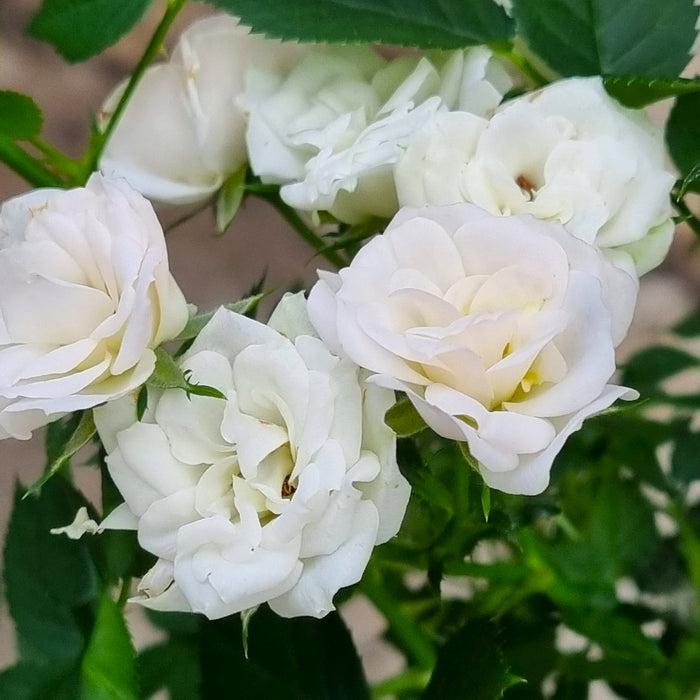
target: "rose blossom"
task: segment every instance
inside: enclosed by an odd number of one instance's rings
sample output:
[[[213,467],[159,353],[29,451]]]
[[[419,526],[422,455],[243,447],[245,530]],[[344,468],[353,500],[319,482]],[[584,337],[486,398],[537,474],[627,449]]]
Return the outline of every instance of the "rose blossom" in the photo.
[[[665,168],[663,134],[641,111],[623,108],[605,92],[599,77],[566,79],[503,104],[490,121],[463,112],[439,115],[412,141],[396,168],[396,186],[401,206],[471,202],[495,214],[531,214],[537,217],[561,222],[574,236],[600,247],[620,265],[640,275],[659,264],[667,252],[673,233],[669,193],[675,178]]]
[[[163,233],[150,204],[122,181],[106,179],[95,173],[84,188],[69,190],[40,189],[7,201],[0,211],[0,438],[28,439],[32,430],[68,412],[92,407],[106,400],[126,394],[143,383],[155,368],[154,347],[178,334],[186,324],[188,307],[170,272]]]
[[[105,521],[104,526],[137,528],[140,545],[159,558],[140,584],[141,603],[151,608],[201,612],[213,620],[266,602],[282,617],[305,615],[321,617],[333,609],[332,598],[339,588],[359,581],[375,544],[384,542],[398,531],[407,503],[410,488],[397,469],[394,434],[382,421],[393,400],[393,393],[377,386],[364,386],[358,366],[331,354],[309,327],[303,295],[287,295],[279,305],[268,326],[221,308],[206,326],[181,361],[182,368],[192,372],[191,381],[213,386],[226,394],[226,400],[186,395],[182,390],[168,390],[150,398],[144,421],[137,422],[133,397],[96,409],[95,419],[106,450],[108,470],[126,502]]]
[[[392,168],[413,136],[441,110],[459,109],[490,116],[512,83],[502,66],[487,48],[479,47],[453,52],[435,52],[429,57],[405,56],[386,63],[368,47],[336,47],[311,50],[287,76],[270,70],[253,69],[248,76],[245,101],[250,113],[247,140],[252,170],[265,182],[281,184],[281,197],[290,205],[303,210],[328,210],[343,221],[356,222],[371,216],[391,217],[397,208]]]
[[[322,272],[307,302],[310,319],[327,345],[374,373],[368,381],[405,392],[428,424],[443,437],[467,442],[487,485],[510,493],[535,494],[547,487],[551,463],[568,435],[579,428],[586,417],[609,406],[616,398],[633,396],[631,390],[607,384],[615,368],[614,347],[624,337],[634,309],[638,281],[612,264],[595,248],[571,236],[560,225],[524,216],[498,217],[467,203],[449,206],[401,210],[383,234],[372,239],[339,274]]]
[[[245,117],[237,100],[243,92],[245,72],[252,63],[280,70],[299,53],[296,46],[250,35],[248,27],[238,26],[238,20],[226,15],[219,15],[194,22],[181,36],[169,61],[150,67],[142,77],[108,141],[100,166],[104,172],[126,178],[133,187],[149,198],[165,203],[180,204],[204,200],[220,188],[227,176],[244,166],[247,159],[244,139]],[[115,89],[103,106],[102,121],[106,123],[117,105],[125,87],[126,82]]]

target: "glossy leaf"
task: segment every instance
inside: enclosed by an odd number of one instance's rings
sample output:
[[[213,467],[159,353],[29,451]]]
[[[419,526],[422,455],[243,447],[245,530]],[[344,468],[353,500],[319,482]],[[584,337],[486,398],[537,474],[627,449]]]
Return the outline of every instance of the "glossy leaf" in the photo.
[[[272,37],[310,42],[322,41],[355,43],[368,42],[447,49],[477,44],[501,44],[512,39],[514,23],[493,0],[381,0],[295,0],[291,2],[280,2],[276,0],[208,0],[213,4],[239,17],[256,32]]]
[[[4,572],[6,596],[16,629],[19,650],[23,660],[48,663],[78,659],[86,642],[84,635],[84,617],[90,614],[83,608],[97,598],[99,589],[97,575],[89,553],[87,541],[76,541],[50,534],[50,529],[72,521],[78,509],[87,503],[63,478],[55,478],[46,484],[39,496],[22,500],[23,489],[18,486],[4,550]]]
[[[692,338],[700,336],[700,308],[699,308],[693,312],[672,328],[674,333],[683,337],[687,337]]]
[[[642,394],[642,399],[646,393],[652,393],[655,387],[663,380],[683,370],[698,366],[698,359],[685,351],[670,347],[654,346],[643,349],[630,358],[623,368],[622,383],[639,390]]]
[[[212,622],[205,622],[201,632],[202,700],[213,700],[229,696],[234,682],[237,695],[248,700],[266,700],[279,697],[288,700],[369,700],[369,692],[358,657],[347,629],[337,613],[331,613],[321,620],[305,617],[289,619],[280,618],[265,606],[258,611],[250,622],[249,633],[249,660],[244,657],[240,616],[235,616]]]
[[[544,59],[553,69],[566,76],[581,75],[637,75],[651,77],[677,77],[690,59],[689,52],[696,35],[695,25],[698,17],[698,9],[691,0],[577,0],[513,0],[513,12],[518,24],[518,32],[526,41],[531,49]]]
[[[63,57],[72,62],[83,61],[100,52],[117,41],[132,28],[142,16],[152,0],[43,0],[42,6],[34,16],[29,26],[28,33],[32,36],[52,44]]]
[[[158,691],[167,688],[171,700],[192,700],[199,697],[199,690],[201,683],[201,677],[197,652],[193,644],[185,641],[172,640],[165,643],[147,648],[140,653],[137,660],[141,694],[142,697],[150,697]],[[197,621],[193,615],[187,615],[193,621]]]
[[[631,108],[640,108],[657,101],[676,96],[700,92],[700,79],[693,79],[675,78],[671,79],[657,78],[650,78],[639,76],[609,76],[604,78],[604,84],[607,91],[620,102],[624,105]]]
[[[185,341],[194,339],[211,319],[215,312],[212,311],[192,316],[188,321],[185,327],[175,340],[178,341]],[[245,315],[250,315],[257,307],[261,300],[267,296],[267,292],[257,293],[234,302],[225,306],[228,310]]]
[[[700,112],[700,92],[679,97],[672,110],[666,125],[666,140],[672,159],[683,177],[687,176],[700,160],[700,120],[698,116]]]
[[[22,661],[0,672],[0,697],[4,700],[78,700],[79,678],[77,664],[47,663],[38,663]]]
[[[452,636],[440,652],[437,663],[429,684],[423,696],[423,700],[445,700],[445,698],[469,698],[469,700],[498,700],[506,689],[521,682],[520,678],[511,674],[502,656],[499,638],[499,630],[491,621],[476,619],[469,622]]]
[[[91,409],[83,412],[77,424],[61,447],[56,449],[57,454],[50,463],[42,476],[27,489],[24,498],[39,491],[55,474],[63,468],[78,451],[88,444],[96,433],[96,429]]]
[[[224,399],[225,397],[218,389],[211,387],[190,382],[188,377],[177,364],[172,356],[168,352],[161,348],[156,348],[156,365],[153,373],[147,382],[148,386],[164,389],[171,389],[176,388],[184,390],[188,395],[192,394],[202,396]]]
[[[10,91],[0,91],[0,135],[12,139],[29,139],[38,135],[42,127],[43,117],[40,109],[29,96]]]
[[[122,614],[107,589],[102,596],[97,613],[95,624],[88,646],[82,661],[82,673],[81,696],[84,700],[137,700],[138,696],[136,675],[135,652]]]

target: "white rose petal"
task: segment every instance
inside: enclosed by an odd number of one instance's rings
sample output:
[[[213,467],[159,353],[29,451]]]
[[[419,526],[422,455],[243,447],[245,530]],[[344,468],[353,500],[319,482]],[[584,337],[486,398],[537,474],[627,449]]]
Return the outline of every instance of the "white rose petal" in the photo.
[[[568,234],[560,225],[525,216],[495,217],[470,204],[401,210],[384,233],[366,244],[350,265],[337,274],[325,273],[309,294],[309,319],[329,345],[372,372],[368,381],[378,386],[405,391],[425,420],[439,435],[467,442],[486,483],[509,493],[538,493],[547,486],[551,464],[569,434],[579,428],[586,417],[609,406],[616,398],[632,398],[636,392],[607,384],[615,369],[614,350],[630,323],[637,292],[637,278],[612,264],[595,248]]]
[[[662,131],[651,123],[642,111],[623,108],[605,92],[599,77],[565,79],[501,105],[490,121],[460,112],[438,114],[413,140],[396,166],[396,184],[400,206],[472,202],[495,214],[531,214],[538,218],[558,221],[577,237],[603,249],[616,264],[640,275],[659,264],[668,250],[673,234],[669,193],[675,178],[664,166],[665,155]]]
[[[246,69],[253,64],[280,70],[298,54],[296,46],[254,36],[234,18],[225,14],[196,21],[181,36],[169,62],[153,66],[146,70],[111,135],[100,163],[103,172],[123,177],[136,189],[149,198],[163,203],[180,204],[204,200],[219,188],[227,177],[245,164],[247,158],[244,140],[245,116],[237,100],[243,93]],[[102,120],[105,124],[114,111],[125,88],[124,83],[111,94],[102,108]]]
[[[213,317],[181,360],[182,367],[192,372],[192,381],[209,384],[226,394],[226,400],[186,395],[178,389],[154,393],[142,422],[136,422],[130,397],[95,410],[97,428],[108,452],[107,467],[125,500],[114,526],[136,527],[140,544],[159,559],[140,584],[138,602],[156,609],[200,612],[213,619],[239,612],[266,602],[282,616],[323,616],[333,609],[332,599],[339,588],[358,582],[374,546],[396,535],[408,503],[409,487],[397,468],[395,435],[383,422],[384,414],[393,401],[393,392],[364,384],[362,371],[347,359],[332,354],[314,334],[306,313],[304,295],[288,295],[280,302],[267,326],[221,308]]]
[[[441,111],[452,109],[466,110],[480,116],[491,115],[511,85],[508,75],[489,50],[483,47],[451,52],[435,52],[429,57],[402,57],[387,63],[368,47],[335,47],[328,49],[312,49],[286,76],[275,71],[254,69],[248,76],[245,103],[250,113],[247,140],[252,170],[264,181],[282,185],[281,196],[290,205],[303,210],[328,210],[342,221],[357,222],[373,216],[389,218],[398,209],[392,169],[415,135]]]
[[[32,430],[66,413],[87,408],[127,394],[145,382],[156,364],[153,348],[179,334],[189,316],[183,296],[169,272],[167,253],[161,227],[149,203],[122,181],[92,175],[85,188],[70,190],[38,190],[6,202],[0,211],[0,438],[11,436],[21,439],[29,438]]]

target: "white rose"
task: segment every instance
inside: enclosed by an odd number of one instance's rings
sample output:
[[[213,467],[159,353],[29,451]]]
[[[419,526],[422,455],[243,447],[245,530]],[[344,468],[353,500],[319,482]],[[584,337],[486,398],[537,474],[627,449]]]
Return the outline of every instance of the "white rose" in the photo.
[[[149,203],[122,181],[105,179],[95,173],[84,188],[69,190],[40,189],[7,201],[0,211],[0,437],[29,438],[32,430],[68,412],[88,408],[132,391],[147,379],[155,367],[154,347],[178,334],[185,325],[188,313],[184,298],[170,273],[163,232]]]
[[[386,62],[369,46],[332,46],[309,48],[298,63],[288,72],[253,65],[248,72],[243,102],[250,115],[246,136],[251,168],[265,183],[282,184],[303,178],[305,164],[322,146],[313,137],[333,123],[334,136],[340,140],[353,139],[367,124],[367,120],[380,108],[380,98],[371,84],[371,78]]]
[[[339,588],[359,581],[375,544],[384,542],[398,531],[407,503],[410,488],[397,469],[394,434],[382,421],[393,400],[393,392],[364,384],[359,370],[351,361],[333,356],[310,328],[302,295],[288,295],[271,318],[271,327],[222,309],[217,312],[182,360],[182,368],[191,371],[193,381],[220,388],[227,400],[185,395],[181,390],[167,390],[150,402],[143,422],[136,422],[133,399],[114,403],[94,411],[99,433],[107,450],[109,471],[126,503],[104,522],[105,526],[137,528],[140,545],[159,558],[140,584],[140,602],[151,608],[201,612],[213,620],[266,602],[284,617],[303,615],[322,617],[334,608],[331,600]]]
[[[614,347],[623,337],[633,314],[638,281],[611,263],[593,247],[571,236],[559,225],[526,217],[496,217],[470,204],[401,210],[383,234],[372,239],[340,274],[322,273],[307,302],[310,319],[326,343],[375,374],[367,381],[405,391],[427,423],[441,436],[467,442],[487,484],[508,493],[535,494],[547,487],[551,463],[568,435],[579,428],[584,418],[610,405],[616,398],[633,396],[633,391],[607,384],[615,368]]]
[[[528,214],[562,223],[574,236],[600,247],[619,265],[642,274],[660,263],[667,252],[673,233],[669,194],[675,178],[666,169],[662,130],[653,125],[642,111],[623,108],[606,93],[599,77],[567,79],[505,103],[488,123],[468,114],[438,115],[410,145],[396,169],[396,185],[401,206],[472,202],[495,214]]]
[[[264,181],[283,185],[280,196],[290,205],[303,210],[329,210],[342,221],[355,222],[374,216],[390,218],[398,207],[393,180],[393,166],[413,136],[440,110],[459,109],[481,114],[491,114],[511,85],[509,76],[487,48],[481,47],[447,53],[437,52],[428,57],[402,57],[386,63],[368,47],[342,48],[312,50],[286,77],[272,71],[256,70],[249,75],[245,100],[250,112],[247,140],[252,170]]]
[[[108,142],[100,163],[103,172],[126,178],[133,187],[149,198],[163,203],[180,204],[204,200],[222,186],[226,177],[246,164],[245,133],[245,116],[238,102],[243,92],[246,69],[253,64],[281,68],[298,55],[298,48],[293,44],[286,44],[250,35],[247,27],[239,26],[237,20],[225,14],[196,21],[182,34],[169,61],[150,67],[144,74]],[[117,105],[125,87],[125,82],[111,94],[102,108],[102,120],[105,124]]]

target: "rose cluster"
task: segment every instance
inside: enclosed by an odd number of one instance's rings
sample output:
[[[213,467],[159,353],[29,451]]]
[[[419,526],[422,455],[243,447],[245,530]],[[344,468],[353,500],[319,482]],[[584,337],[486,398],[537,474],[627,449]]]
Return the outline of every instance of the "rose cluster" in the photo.
[[[512,494],[538,494],[548,486],[552,462],[568,437],[588,417],[637,392],[612,384],[616,351],[633,318],[640,275],[662,262],[674,231],[668,196],[674,177],[665,170],[662,135],[641,112],[623,108],[607,95],[598,78],[564,80],[504,101],[517,78],[486,47],[385,58],[369,46],[303,46],[258,38],[223,15],[197,23],[184,33],[169,61],[148,68],[107,142],[100,167],[83,189],[34,191],[4,204],[0,219],[0,437],[28,438],[34,429],[73,411],[92,409],[110,475],[125,500],[100,527],[133,529],[156,562],[140,583],[138,600],[151,608],[200,612],[214,619],[267,603],[281,616],[327,615],[337,590],[360,580],[374,547],[398,533],[410,492],[396,461],[396,436],[384,421],[399,391],[409,398],[427,426],[444,438],[463,442],[487,485]],[[137,410],[137,395],[154,371],[158,346],[181,335],[189,310],[169,270],[164,235],[147,197],[163,205],[207,200],[244,167],[301,212],[320,212],[345,227],[376,222],[375,235],[339,272],[322,272],[306,300],[302,294],[284,296],[266,325],[221,307],[175,363],[189,383],[210,387],[210,395],[189,395],[180,388],[150,385],[145,410]],[[126,88],[118,86],[100,116],[106,125]]]

